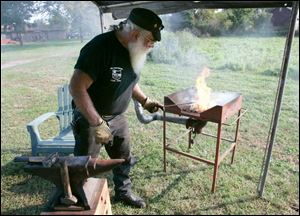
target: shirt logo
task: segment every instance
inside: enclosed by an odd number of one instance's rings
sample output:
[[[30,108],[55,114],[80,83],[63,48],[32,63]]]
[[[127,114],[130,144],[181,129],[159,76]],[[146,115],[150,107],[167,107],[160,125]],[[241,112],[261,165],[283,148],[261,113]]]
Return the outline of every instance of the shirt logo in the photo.
[[[113,82],[121,82],[122,72],[123,68],[117,67],[111,67],[110,69],[112,73],[112,77],[110,81]]]

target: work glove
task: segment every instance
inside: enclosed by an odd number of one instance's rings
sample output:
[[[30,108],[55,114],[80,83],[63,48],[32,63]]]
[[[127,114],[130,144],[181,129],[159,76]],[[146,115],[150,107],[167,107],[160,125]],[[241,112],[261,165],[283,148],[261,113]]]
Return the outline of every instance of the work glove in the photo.
[[[97,126],[90,126],[89,131],[90,139],[90,143],[102,144],[106,144],[110,141],[112,141],[112,135],[110,129],[105,121],[103,120],[101,124]]]
[[[186,122],[186,127],[187,129],[192,128],[194,129],[194,133],[201,133],[203,127],[205,127],[207,123],[207,121],[199,120],[197,120],[189,118]]]
[[[162,105],[157,101],[153,101],[148,97],[147,97],[142,105],[144,109],[145,109],[149,112],[152,113],[157,112],[159,108],[163,110],[163,105]]]

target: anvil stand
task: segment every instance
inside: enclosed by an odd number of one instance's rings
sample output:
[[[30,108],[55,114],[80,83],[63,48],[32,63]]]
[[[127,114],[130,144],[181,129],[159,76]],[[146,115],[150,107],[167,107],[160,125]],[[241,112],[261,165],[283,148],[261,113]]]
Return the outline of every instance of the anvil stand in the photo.
[[[47,205],[47,210],[41,213],[41,215],[66,215],[70,214],[75,215],[112,215],[111,209],[111,205],[110,201],[109,192],[106,179],[88,178],[83,187],[84,192],[86,195],[87,201],[90,206],[90,210],[84,210],[84,207],[77,205],[72,205],[67,207],[59,203],[59,198],[61,195],[61,191],[55,190]]]

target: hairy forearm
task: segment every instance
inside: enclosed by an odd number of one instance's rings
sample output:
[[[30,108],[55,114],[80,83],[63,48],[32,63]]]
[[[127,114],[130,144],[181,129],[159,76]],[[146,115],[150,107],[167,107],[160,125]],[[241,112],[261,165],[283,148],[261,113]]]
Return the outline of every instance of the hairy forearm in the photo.
[[[74,102],[76,105],[76,106],[82,114],[87,120],[91,126],[95,126],[99,124],[102,121],[101,118],[98,113],[94,107],[93,103],[90,98],[87,92],[88,91],[75,91],[75,93],[71,96],[73,96]]]
[[[87,91],[87,90],[92,83],[93,82],[91,78],[86,74],[80,71],[76,70],[75,71],[71,79],[70,86],[70,94],[72,95],[74,102],[76,106],[89,123],[91,126],[95,126],[101,123],[102,121],[101,117],[100,116],[96,110],[92,101]]]
[[[139,86],[140,85],[136,84],[133,89],[132,97],[140,103],[143,104],[145,101],[147,97],[146,96],[142,91]]]

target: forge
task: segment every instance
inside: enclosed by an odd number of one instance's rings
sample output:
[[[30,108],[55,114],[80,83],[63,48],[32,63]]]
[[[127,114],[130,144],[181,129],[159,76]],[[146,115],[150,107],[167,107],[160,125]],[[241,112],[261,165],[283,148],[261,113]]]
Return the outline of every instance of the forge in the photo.
[[[215,192],[216,188],[216,184],[219,165],[226,155],[232,152],[231,161],[231,165],[233,162],[237,144],[240,122],[241,117],[248,111],[242,108],[242,101],[243,97],[240,93],[223,91],[216,92],[212,92],[210,96],[209,106],[204,110],[200,112],[195,109],[195,104],[202,100],[197,95],[197,90],[194,86],[171,94],[164,97],[163,127],[163,145],[164,171],[166,171],[166,155],[168,151],[214,166],[213,179],[211,191]],[[215,156],[213,161],[188,153],[169,146],[173,142],[167,138],[167,121],[165,120],[168,113],[172,113],[181,117],[187,117],[195,121],[210,122],[217,124],[217,129],[216,136],[211,134],[206,133],[201,130],[196,130],[192,127],[187,128],[188,130],[188,150],[192,147],[193,142],[192,137],[192,133],[198,133],[202,135],[211,137],[216,140]],[[222,128],[225,126],[235,126],[235,130],[234,139],[229,139],[222,137]],[[224,141],[231,143],[230,147],[221,154],[220,150],[221,142]],[[232,122],[228,124],[228,120],[233,120]]]

